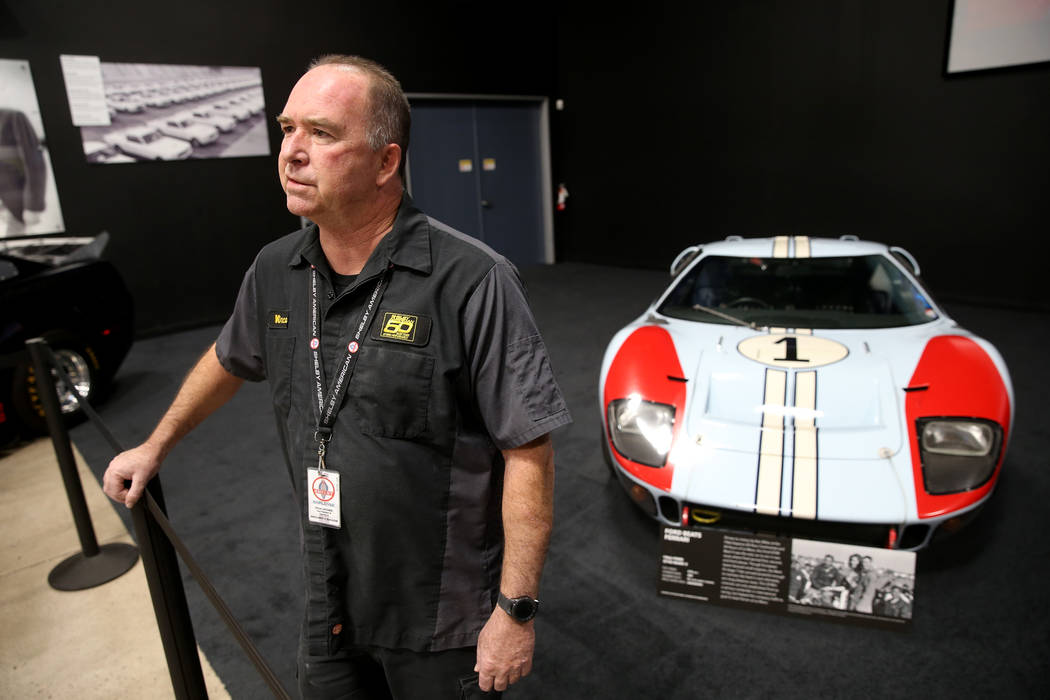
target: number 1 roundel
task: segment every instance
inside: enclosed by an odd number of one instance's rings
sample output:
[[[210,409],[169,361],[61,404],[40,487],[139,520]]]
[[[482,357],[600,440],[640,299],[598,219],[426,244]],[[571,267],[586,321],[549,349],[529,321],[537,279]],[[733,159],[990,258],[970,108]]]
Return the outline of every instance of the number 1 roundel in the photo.
[[[848,348],[842,344],[830,339],[804,334],[774,334],[755,336],[741,341],[737,346],[737,350],[746,357],[762,364],[774,367],[796,369],[821,367],[844,359],[849,353]]]

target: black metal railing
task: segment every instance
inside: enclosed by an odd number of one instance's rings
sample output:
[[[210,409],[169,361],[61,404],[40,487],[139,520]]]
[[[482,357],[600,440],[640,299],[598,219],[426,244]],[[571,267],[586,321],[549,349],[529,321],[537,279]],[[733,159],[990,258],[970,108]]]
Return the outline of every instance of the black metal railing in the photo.
[[[179,700],[195,700],[208,697],[178,563],[179,556],[276,698],[290,698],[288,693],[180,538],[176,534],[167,517],[160,481],[156,476],[149,484],[143,497],[131,510],[134,527],[175,696]],[[114,566],[98,566],[103,561],[120,558],[122,566],[128,555],[122,544],[114,550],[123,552],[120,557],[107,555],[114,545],[99,548],[95,539],[66,428],[58,402],[54,379],[73,387],[44,339],[33,338],[26,345],[33,363],[36,382],[82,544],[82,553],[70,558],[68,568],[77,572],[72,578],[85,578],[84,570],[119,568]],[[83,412],[116,453],[123,452],[123,448],[89,403],[74,390],[72,394]],[[131,567],[136,559],[133,555],[125,568],[98,583],[115,578]]]

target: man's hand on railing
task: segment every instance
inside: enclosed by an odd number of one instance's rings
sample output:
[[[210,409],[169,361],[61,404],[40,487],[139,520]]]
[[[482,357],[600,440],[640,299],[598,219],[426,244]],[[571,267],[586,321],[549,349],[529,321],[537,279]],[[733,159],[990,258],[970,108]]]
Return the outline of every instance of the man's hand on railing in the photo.
[[[117,455],[110,463],[103,477],[103,490],[110,498],[131,508],[140,500],[147,484],[158,473],[164,453],[147,442]]]

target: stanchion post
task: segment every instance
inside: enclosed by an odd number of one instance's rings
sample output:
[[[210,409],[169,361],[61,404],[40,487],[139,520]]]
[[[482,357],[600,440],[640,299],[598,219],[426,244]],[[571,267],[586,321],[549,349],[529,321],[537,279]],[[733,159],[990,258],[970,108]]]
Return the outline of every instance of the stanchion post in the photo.
[[[175,550],[149,511],[146,501],[147,496],[143,493],[143,497],[131,510],[147,581],[175,695],[178,700],[196,700],[208,697],[187,602]],[[146,488],[162,511],[166,512],[159,478],[155,477]]]
[[[99,547],[77,469],[76,462],[61,411],[52,375],[49,348],[42,338],[32,338],[26,344],[33,365],[36,388],[44,409],[47,424],[81,545],[81,552],[67,558],[54,567],[48,577],[49,584],[57,590],[72,591],[88,589],[116,578],[130,570],[138,559],[138,550],[130,544],[115,542]]]
[[[131,510],[140,550],[121,543],[111,543],[101,550],[106,555],[113,548],[124,547],[131,549],[135,554],[127,568],[137,559],[140,551],[175,695],[178,700],[198,700],[207,697],[197,646],[174,547],[148,510],[144,499]],[[34,364],[35,372],[49,427],[63,473],[81,540],[86,543],[85,556],[90,547],[99,552],[77,471],[67,431],[63,422],[50,369],[50,353],[45,341],[38,338],[27,342]],[[160,481],[155,477],[147,487],[158,507],[166,513]],[[120,447],[106,430],[107,437],[119,453]]]
[[[45,340],[38,338],[27,340],[26,346],[29,351],[34,369],[34,375],[37,391],[44,408],[46,422],[52,441],[71,508],[83,555],[88,558],[99,554],[99,549],[65,424],[62,419],[56,391],[46,353]]]
[[[160,479],[155,476],[147,486],[147,491],[131,512],[174,693],[177,700],[206,700],[208,696],[175,548],[163,526],[169,527]],[[76,590],[56,583],[56,578],[83,580],[103,576],[98,583],[109,580],[131,568],[139,555],[139,549],[123,543],[111,543],[99,548],[95,538],[67,431],[61,413],[51,373],[51,363],[57,363],[44,339],[36,338],[27,342],[55,449],[70,496],[70,502],[85,551],[95,551],[95,556],[75,555],[58,565],[49,578],[53,586],[65,590]],[[289,696],[191,557],[187,564],[252,660],[277,698],[285,698]],[[84,399],[77,402],[117,453],[124,450]],[[123,567],[113,575],[114,564]]]

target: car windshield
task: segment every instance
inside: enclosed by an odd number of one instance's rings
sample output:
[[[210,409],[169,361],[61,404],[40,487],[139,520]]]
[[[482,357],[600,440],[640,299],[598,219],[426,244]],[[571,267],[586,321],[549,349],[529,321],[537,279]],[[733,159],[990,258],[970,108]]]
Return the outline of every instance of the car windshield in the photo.
[[[748,258],[724,256],[708,256],[702,259],[682,277],[657,310],[670,317],[713,323],[730,324],[725,315],[761,325],[800,328],[874,328],[916,325],[936,319],[937,315],[923,293],[886,257],[877,255],[843,257],[777,258]],[[705,311],[704,307],[722,312],[722,317]]]

